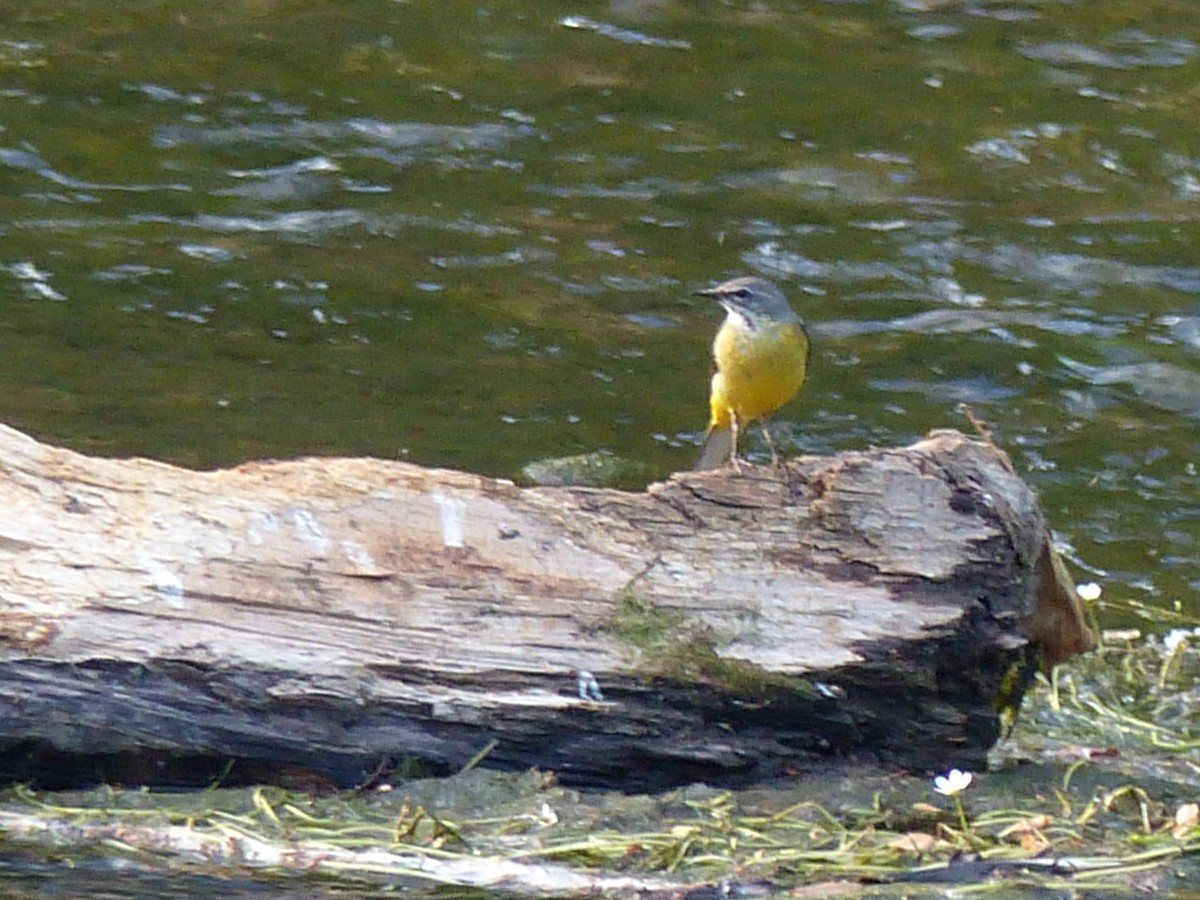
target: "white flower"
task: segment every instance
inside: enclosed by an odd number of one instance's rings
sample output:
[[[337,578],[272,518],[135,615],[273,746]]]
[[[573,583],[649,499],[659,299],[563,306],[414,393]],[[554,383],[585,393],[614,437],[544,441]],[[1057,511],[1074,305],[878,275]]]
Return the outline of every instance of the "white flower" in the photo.
[[[1168,653],[1173,653],[1191,637],[1195,633],[1185,629],[1173,629],[1163,636],[1163,644]]]
[[[1101,586],[1093,581],[1076,585],[1076,591],[1079,597],[1085,601],[1090,602],[1099,598],[1101,594]]]
[[[973,779],[973,774],[957,769],[951,769],[946,775],[934,777],[934,788],[936,792],[946,796],[954,796],[966,789],[971,783]]]

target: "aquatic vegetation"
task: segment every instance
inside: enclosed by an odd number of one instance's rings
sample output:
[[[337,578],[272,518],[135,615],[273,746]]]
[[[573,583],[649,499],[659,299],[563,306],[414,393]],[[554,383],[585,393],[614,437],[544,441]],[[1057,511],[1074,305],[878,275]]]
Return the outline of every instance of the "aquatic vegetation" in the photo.
[[[455,884],[524,893],[568,891],[667,891],[684,885],[743,882],[783,886],[834,880],[846,888],[882,882],[1066,884],[1078,889],[1154,884],[1195,873],[1200,849],[1200,807],[1194,802],[1200,726],[1189,702],[1200,667],[1200,636],[1181,628],[1164,639],[1121,638],[1038,684],[1013,735],[996,751],[990,773],[949,770],[933,778],[932,793],[953,800],[953,807],[930,803],[930,781],[916,773],[884,773],[851,766],[735,793],[696,786],[656,796],[583,793],[561,787],[551,774],[465,771],[451,778],[384,783],[354,793],[306,794],[273,787],[164,794],[108,788],[86,794],[52,795],[21,788],[0,801],[0,824],[10,841],[45,847],[54,854],[113,855],[143,866],[196,866],[264,877],[298,873],[351,881]]]

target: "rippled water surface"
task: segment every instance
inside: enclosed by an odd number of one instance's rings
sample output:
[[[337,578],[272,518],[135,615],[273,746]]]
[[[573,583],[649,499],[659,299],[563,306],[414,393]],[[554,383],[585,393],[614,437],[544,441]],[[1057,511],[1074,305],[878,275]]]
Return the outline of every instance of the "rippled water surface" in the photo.
[[[935,427],[967,426],[955,408],[966,400],[1035,483],[1080,576],[1105,584],[1102,625],[1134,621],[1138,604],[1196,614],[1198,521],[1200,128],[1200,8],[1190,3],[950,2],[420,2],[101,4],[36,0],[0,9],[0,421],[89,453],[150,455],[197,467],[302,454],[374,455],[511,476],[530,460],[606,451],[661,475],[690,465],[704,420],[709,344],[720,311],[690,291],[731,274],[759,273],[780,281],[810,324],[815,346],[811,382],[779,417],[780,441],[798,453],[903,443]]]

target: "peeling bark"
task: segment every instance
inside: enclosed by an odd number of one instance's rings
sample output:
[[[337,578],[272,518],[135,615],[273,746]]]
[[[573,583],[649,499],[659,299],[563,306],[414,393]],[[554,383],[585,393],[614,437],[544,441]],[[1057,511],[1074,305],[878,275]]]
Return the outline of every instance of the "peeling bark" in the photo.
[[[47,779],[39,759],[90,761],[111,753],[156,761],[140,780],[174,782],[172,759],[227,759],[310,770],[345,785],[410,757],[443,772],[462,766],[494,740],[486,764],[553,769],[573,783],[649,788],[690,780],[741,783],[815,765],[831,754],[861,755],[916,768],[978,764],[999,733],[998,707],[1020,698],[1012,674],[1089,649],[1094,639],[1073,587],[1051,549],[1035,496],[996,449],[944,431],[908,448],[791,460],[784,466],[676,475],[639,493],[569,488],[519,488],[506,481],[373,459],[307,459],[196,473],[153,461],[86,458],[0,426],[0,776]]]

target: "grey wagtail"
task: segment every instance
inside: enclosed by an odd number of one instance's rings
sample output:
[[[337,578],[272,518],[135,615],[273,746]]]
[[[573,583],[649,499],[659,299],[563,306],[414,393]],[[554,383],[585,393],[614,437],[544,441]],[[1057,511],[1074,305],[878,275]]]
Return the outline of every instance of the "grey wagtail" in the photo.
[[[739,434],[749,422],[760,420],[774,462],[778,459],[766,423],[768,417],[792,398],[803,384],[808,366],[810,347],[802,319],[794,313],[787,300],[775,285],[753,276],[733,279],[696,294],[717,299],[728,313],[713,342],[714,371],[710,391],[710,420],[696,470],[717,468],[729,461],[738,469],[737,446]]]

